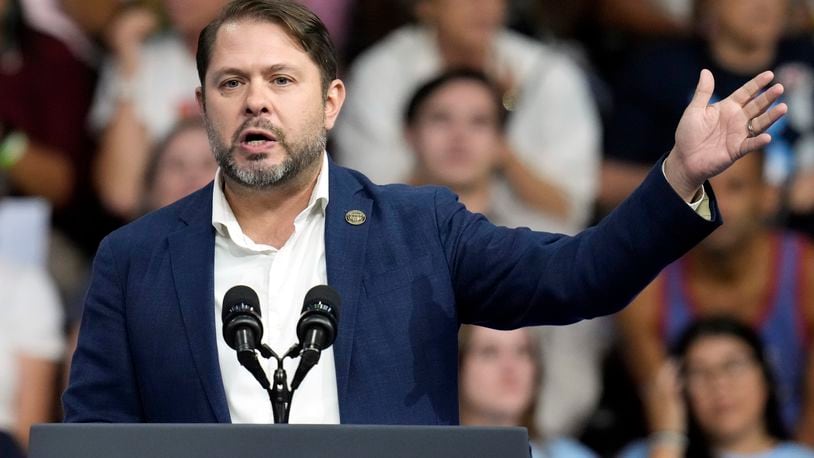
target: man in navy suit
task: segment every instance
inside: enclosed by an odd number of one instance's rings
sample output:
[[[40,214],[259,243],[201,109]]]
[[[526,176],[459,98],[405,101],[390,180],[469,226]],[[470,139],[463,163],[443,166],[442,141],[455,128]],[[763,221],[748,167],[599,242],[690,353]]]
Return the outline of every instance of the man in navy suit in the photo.
[[[212,185],[108,235],[98,249],[64,406],[67,421],[152,422],[270,422],[272,416],[263,391],[240,366],[218,333],[222,292],[236,284],[247,284],[259,292],[269,342],[279,353],[294,341],[294,328],[303,295],[312,285],[325,281],[340,293],[343,303],[337,339],[294,396],[291,421],[334,423],[457,424],[456,336],[460,322],[505,329],[542,324],[565,324],[620,310],[667,265],[712,231],[721,222],[711,190],[703,184],[749,151],[765,146],[771,139],[763,131],[787,111],[784,104],[769,108],[783,90],[777,85],[765,90],[773,75],[765,72],[719,103],[708,105],[714,82],[709,71],[702,72],[696,94],[677,129],[675,148],[653,170],[638,190],[599,225],[574,237],[497,227],[463,207],[451,193],[439,187],[376,186],[359,173],[330,164],[324,149],[326,133],[333,125],[345,97],[344,84],[337,77],[332,45],[319,19],[291,1],[236,0],[202,32],[197,56],[201,86],[196,92],[220,169]]]

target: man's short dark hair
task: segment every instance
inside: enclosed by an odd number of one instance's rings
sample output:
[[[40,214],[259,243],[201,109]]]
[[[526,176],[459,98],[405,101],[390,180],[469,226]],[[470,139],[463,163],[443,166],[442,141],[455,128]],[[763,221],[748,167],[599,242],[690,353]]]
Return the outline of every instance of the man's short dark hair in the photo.
[[[404,116],[404,121],[408,127],[413,126],[417,120],[420,111],[427,100],[438,91],[449,84],[460,81],[474,82],[480,84],[489,91],[493,98],[499,127],[504,127],[507,117],[507,112],[503,105],[501,95],[496,85],[483,72],[462,68],[447,71],[429,80],[420,86],[413,94],[408,103]]]
[[[327,30],[321,20],[307,8],[291,0],[234,0],[225,6],[216,18],[200,32],[196,57],[198,75],[203,88],[205,84],[205,77],[210,61],[217,33],[223,24],[242,20],[252,20],[272,23],[282,26],[311,58],[320,70],[323,93],[326,93],[331,82],[337,78],[337,64],[334,47]]]

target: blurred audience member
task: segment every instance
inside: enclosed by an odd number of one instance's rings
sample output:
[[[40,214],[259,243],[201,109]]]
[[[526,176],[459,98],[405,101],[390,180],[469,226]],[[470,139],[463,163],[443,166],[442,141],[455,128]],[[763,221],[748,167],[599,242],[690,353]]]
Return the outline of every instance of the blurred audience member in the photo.
[[[561,438],[544,440],[534,423],[535,399],[541,383],[542,369],[532,329],[524,328],[511,331],[501,331],[475,326],[462,326],[459,335],[459,353],[460,417],[461,425],[480,426],[522,426],[528,428],[533,458],[570,458],[595,457],[594,453],[573,441]]]
[[[633,445],[621,453],[620,458],[678,458],[682,457],[703,458],[709,457],[740,458],[814,458],[814,451],[803,446],[790,442],[781,418],[771,365],[760,338],[752,329],[736,320],[724,318],[710,318],[693,323],[679,339],[675,353],[678,364],[668,363],[661,368],[648,395],[657,409],[652,413],[658,420],[657,426],[647,443],[641,442]]]
[[[409,97],[420,84],[448,69],[467,68],[484,72],[500,85],[504,104],[512,111],[508,118],[500,186],[508,188],[528,206],[538,210],[539,220],[532,228],[574,233],[586,223],[594,193],[598,160],[599,125],[595,107],[582,72],[563,54],[508,30],[503,25],[507,0],[418,0],[414,6],[421,23],[400,28],[359,57],[352,68],[348,87],[349,97],[335,130],[340,162],[365,173],[373,180],[384,183],[406,181],[412,168],[412,159],[402,134],[402,115]]]
[[[85,120],[90,102],[95,78],[93,69],[73,54],[63,43],[52,37],[29,27],[23,20],[23,12],[18,0],[0,0],[0,94],[0,173],[14,194],[43,196],[57,207],[65,206],[71,199],[75,187],[78,169],[85,158],[90,144],[85,127]]]
[[[141,213],[146,213],[168,205],[207,185],[214,178],[217,166],[209,145],[206,129],[201,119],[197,117],[180,121],[154,150],[147,165],[143,179],[144,191],[139,208]],[[76,345],[82,310],[83,300],[74,300],[67,304],[67,319],[69,332],[67,350],[66,367],[70,367],[71,357]]]
[[[814,442],[814,356],[811,340],[814,320],[814,256],[811,243],[792,233],[771,230],[764,223],[767,186],[762,177],[762,153],[752,153],[711,181],[725,223],[684,257],[666,268],[619,317],[623,342],[633,377],[644,391],[652,384],[659,367],[664,363],[667,349],[696,317],[725,314],[753,326],[763,338],[778,379],[778,394],[784,420],[790,429],[795,428],[799,438],[808,443]],[[646,410],[653,412],[654,406],[647,406]]]
[[[110,210],[128,219],[138,214],[143,189],[142,179],[153,146],[163,138],[179,120],[189,116],[199,116],[193,89],[199,85],[194,56],[199,32],[217,13],[227,0],[162,0],[171,24],[171,30],[155,34],[159,20],[151,10],[137,6],[124,9],[109,27],[108,40],[112,55],[104,65],[91,114],[91,126],[101,133],[99,155],[95,168],[94,179],[103,202]]]
[[[407,104],[405,137],[416,157],[411,183],[444,185],[459,195],[461,202],[471,211],[482,213],[496,224],[515,227],[533,225],[536,221],[537,210],[526,206],[514,196],[497,194],[504,190],[497,186],[495,175],[507,159],[502,131],[506,113],[501,103],[499,92],[483,73],[470,70],[453,70],[431,80],[419,88]],[[599,371],[603,345],[601,324],[604,320],[598,319],[562,327],[546,327],[541,331],[545,344],[541,352],[542,361],[547,369],[544,387],[540,394],[542,405],[538,412],[538,420],[548,431],[559,435],[576,433],[587,416],[594,408],[600,392]]]
[[[27,447],[30,428],[33,424],[55,420],[52,416],[57,398],[57,381],[58,365],[63,355],[64,344],[62,311],[56,290],[44,272],[16,265],[0,259],[0,457],[13,458],[20,456]]]
[[[779,186],[787,180],[795,166],[795,155],[811,156],[814,165],[814,112],[810,94],[814,88],[814,46],[810,39],[783,40],[791,9],[789,0],[718,0],[699,3],[699,20],[702,24],[700,37],[653,47],[633,58],[619,74],[616,83],[616,108],[607,132],[606,159],[603,166],[599,204],[606,211],[614,207],[636,187],[651,165],[674,145],[673,130],[694,90],[698,74],[702,68],[711,69],[716,79],[715,94],[727,94],[747,81],[750,75],[765,69],[774,69],[777,78],[786,88],[784,99],[789,105],[790,116],[770,129],[775,141],[768,147],[766,174],[772,185]]]
[[[151,211],[170,204],[205,186],[214,178],[217,166],[209,145],[206,129],[202,121],[196,118],[191,118],[179,123],[158,146],[150,159],[145,175],[145,201],[143,207],[144,211]]]

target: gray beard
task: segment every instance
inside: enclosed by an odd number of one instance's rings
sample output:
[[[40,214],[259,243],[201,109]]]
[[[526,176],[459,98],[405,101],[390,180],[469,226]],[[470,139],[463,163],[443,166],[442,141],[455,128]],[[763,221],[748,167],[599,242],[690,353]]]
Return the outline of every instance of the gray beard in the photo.
[[[209,118],[205,117],[205,124],[209,142],[216,160],[224,174],[242,186],[253,189],[267,189],[285,184],[301,174],[307,168],[320,158],[326,146],[327,134],[324,128],[319,133],[307,135],[302,142],[290,143],[286,140],[285,135],[282,131],[267,120],[256,118],[247,120],[237,130],[233,139],[231,148],[227,147],[218,135]],[[276,138],[279,145],[288,153],[283,161],[277,165],[266,167],[260,166],[260,161],[267,157],[264,153],[250,156],[249,161],[256,163],[243,167],[238,166],[234,159],[240,132],[248,128],[260,128],[272,132]]]

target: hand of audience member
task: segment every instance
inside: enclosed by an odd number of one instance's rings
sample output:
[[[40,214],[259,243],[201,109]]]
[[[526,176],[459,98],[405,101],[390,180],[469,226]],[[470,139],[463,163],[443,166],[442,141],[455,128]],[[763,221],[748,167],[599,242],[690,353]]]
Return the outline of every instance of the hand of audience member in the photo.
[[[703,183],[708,179],[722,172],[742,156],[765,146],[771,141],[771,136],[764,131],[787,112],[786,103],[771,106],[783,92],[783,85],[777,84],[764,90],[774,77],[772,72],[761,73],[726,98],[714,104],[709,104],[714,88],[714,79],[711,72],[705,69],[701,73],[695,94],[679,122],[675,137],[675,144],[665,163],[665,173],[668,181],[675,191],[686,201],[692,200]]]
[[[131,75],[138,67],[138,58],[141,46],[146,39],[156,28],[158,24],[158,19],[152,11],[143,7],[135,6],[124,9],[114,18],[107,31],[107,39],[109,47],[118,60],[122,72],[126,75]]]
[[[686,410],[684,401],[682,397],[682,387],[678,375],[678,368],[675,361],[666,361],[659,369],[650,384],[645,388],[644,399],[648,418],[653,432],[669,432],[683,434],[686,430]]]

